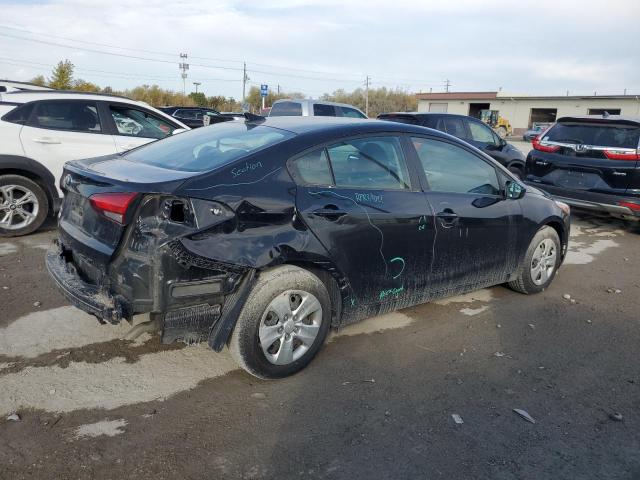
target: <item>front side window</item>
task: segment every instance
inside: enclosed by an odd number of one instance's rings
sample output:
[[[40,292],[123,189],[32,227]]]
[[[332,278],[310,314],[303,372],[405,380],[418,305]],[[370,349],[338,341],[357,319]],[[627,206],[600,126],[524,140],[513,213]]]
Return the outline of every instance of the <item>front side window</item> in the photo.
[[[354,108],[346,107],[342,106],[344,107],[341,107],[343,117],[356,118],[367,118],[363,113]]]
[[[199,114],[201,118],[201,116],[200,112],[196,110],[186,109],[178,109],[174,114],[175,117],[187,119],[198,119]]]
[[[346,141],[326,148],[328,153],[335,179],[335,186],[349,188],[390,189],[410,189],[409,175],[399,139],[395,137],[371,137]]]
[[[491,129],[483,124],[477,123],[478,122],[469,121],[468,124],[471,137],[474,141],[482,143],[490,144],[494,144],[495,141],[493,133]]]
[[[298,102],[287,102],[283,102],[275,103],[272,107],[270,111],[269,116],[302,116],[302,105]]]
[[[325,149],[319,149],[308,153],[296,159],[294,163],[295,169],[300,178],[304,183],[314,185],[332,185],[333,181],[329,164]]]
[[[314,104],[313,106],[314,116],[336,116],[336,110],[334,106],[333,105],[319,104]]]
[[[415,148],[428,181],[430,190],[438,192],[465,193],[499,195],[500,188],[496,171],[492,166],[475,155],[460,147],[446,142],[418,137],[413,137],[412,141]]]
[[[124,154],[125,159],[131,161],[179,171],[200,172],[210,171],[295,136],[292,132],[263,126],[248,125],[244,123],[229,122],[217,124],[215,129],[195,129],[179,135],[175,135],[158,142],[148,144]],[[257,162],[248,166],[253,169],[262,168],[262,164]]]
[[[40,101],[36,106],[35,117],[33,121],[34,126],[42,128],[75,131],[100,133],[102,130],[97,110],[96,104],[92,102],[76,101]]]
[[[176,127],[168,122],[145,111],[126,107],[114,106],[110,106],[110,111],[116,126],[117,131],[119,135],[158,139],[164,138],[171,134]]]

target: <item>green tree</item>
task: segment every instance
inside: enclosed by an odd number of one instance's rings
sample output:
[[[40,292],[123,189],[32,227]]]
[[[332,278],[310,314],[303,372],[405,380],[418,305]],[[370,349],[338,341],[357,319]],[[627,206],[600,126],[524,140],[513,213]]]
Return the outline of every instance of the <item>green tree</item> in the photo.
[[[90,82],[85,81],[81,79],[77,79],[73,81],[72,88],[74,90],[85,92],[100,92],[101,88],[97,85]]]
[[[48,86],[57,89],[67,90],[72,88],[73,84],[73,78],[74,66],[68,59],[63,61],[60,61],[54,69],[48,83]]]
[[[188,95],[188,97],[194,101],[196,105],[203,107],[209,106],[208,105],[206,95],[202,92],[193,92]]]
[[[30,83],[40,86],[46,86],[46,80],[44,76],[43,75],[39,75],[30,80]]]

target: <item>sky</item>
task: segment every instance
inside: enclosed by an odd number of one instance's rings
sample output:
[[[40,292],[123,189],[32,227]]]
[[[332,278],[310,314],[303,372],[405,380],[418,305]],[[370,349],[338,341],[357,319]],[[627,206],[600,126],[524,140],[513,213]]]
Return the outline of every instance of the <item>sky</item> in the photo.
[[[76,65],[76,77],[118,90],[148,83],[178,91],[184,89],[179,68],[179,53],[186,53],[189,66],[186,93],[193,91],[195,81],[206,94],[242,98],[243,61],[247,63],[248,87],[267,84],[271,90],[296,91],[313,98],[340,88],[350,91],[363,86],[368,75],[371,87],[399,88],[412,92],[444,92],[446,79],[450,81],[450,91],[502,91],[509,94],[574,95],[640,93],[640,0],[524,0],[513,2],[486,0],[401,0],[391,1],[361,0],[279,0],[257,1],[210,0],[107,0],[0,0],[0,78],[26,81],[40,74],[48,76],[56,62],[67,58]]]

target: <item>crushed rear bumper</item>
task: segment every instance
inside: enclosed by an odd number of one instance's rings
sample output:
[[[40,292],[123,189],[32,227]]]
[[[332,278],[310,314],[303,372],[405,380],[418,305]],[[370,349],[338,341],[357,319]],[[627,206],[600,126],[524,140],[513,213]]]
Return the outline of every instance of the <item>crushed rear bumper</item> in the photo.
[[[55,242],[46,254],[46,267],[51,277],[66,298],[76,307],[97,317],[99,321],[117,324],[122,320],[130,317],[129,309],[124,299],[118,296],[114,296],[96,286],[82,280],[73,264],[68,262],[59,244]]]

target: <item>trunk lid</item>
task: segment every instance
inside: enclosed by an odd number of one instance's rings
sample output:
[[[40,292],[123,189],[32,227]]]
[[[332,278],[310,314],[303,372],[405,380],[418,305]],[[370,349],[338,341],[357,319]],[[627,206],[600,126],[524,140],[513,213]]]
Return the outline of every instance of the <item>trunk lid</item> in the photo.
[[[176,171],[146,164],[128,161],[117,155],[66,163],[61,182],[61,187],[65,195],[59,219],[59,227],[61,240],[65,247],[71,251],[77,265],[81,267],[85,276],[97,281],[117,249],[127,227],[131,222],[142,197],[146,194],[157,193],[172,193],[188,178],[197,174],[197,172]],[[110,218],[93,206],[91,200],[92,196],[117,193],[132,193],[137,194],[130,203],[124,215],[124,222],[120,223]]]

